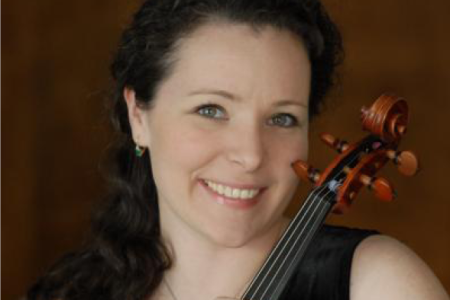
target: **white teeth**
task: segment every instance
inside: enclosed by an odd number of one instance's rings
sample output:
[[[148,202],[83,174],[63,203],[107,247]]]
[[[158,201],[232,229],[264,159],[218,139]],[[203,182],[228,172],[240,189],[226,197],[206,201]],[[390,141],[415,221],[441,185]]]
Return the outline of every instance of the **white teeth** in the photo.
[[[221,185],[220,185],[217,187],[216,183],[215,185],[217,188],[215,188],[216,192],[217,190],[219,194],[224,194],[224,187]]]
[[[228,197],[233,197],[232,190],[230,187],[225,187],[224,191],[224,195]]]
[[[213,190],[217,193],[221,195],[224,195],[229,198],[242,199],[249,199],[253,198],[258,194],[260,190],[258,189],[237,189],[226,186],[209,181],[205,180],[205,183]]]

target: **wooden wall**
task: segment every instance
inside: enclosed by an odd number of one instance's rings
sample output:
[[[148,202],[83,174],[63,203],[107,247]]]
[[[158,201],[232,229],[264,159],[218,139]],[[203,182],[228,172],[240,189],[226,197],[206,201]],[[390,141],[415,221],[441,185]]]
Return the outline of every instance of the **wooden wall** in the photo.
[[[121,0],[73,1],[41,0],[26,3],[6,0],[2,8],[2,190],[2,299],[18,299],[26,289],[58,256],[80,244],[88,227],[89,211],[102,195],[104,188],[98,169],[98,162],[110,140],[107,117],[103,107],[109,84],[108,65],[122,27],[138,2]],[[394,167],[388,168],[384,175],[394,181],[399,193],[398,200],[391,204],[378,203],[367,191],[363,193],[349,214],[330,218],[331,223],[367,228],[375,228],[405,242],[423,257],[450,291],[450,222],[449,217],[450,205],[446,172],[450,164],[449,122],[450,112],[450,40],[447,35],[450,28],[450,2],[445,0],[416,1],[366,0],[325,0],[326,4],[342,29],[345,40],[346,61],[342,71],[342,84],[332,97],[328,110],[314,124],[311,136],[311,162],[323,169],[334,154],[318,141],[317,133],[327,131],[351,141],[360,138],[359,110],[362,105],[370,103],[384,90],[394,91],[408,99],[412,112],[409,132],[402,147],[415,150],[422,160],[423,171],[415,178],[405,178],[397,174]]]

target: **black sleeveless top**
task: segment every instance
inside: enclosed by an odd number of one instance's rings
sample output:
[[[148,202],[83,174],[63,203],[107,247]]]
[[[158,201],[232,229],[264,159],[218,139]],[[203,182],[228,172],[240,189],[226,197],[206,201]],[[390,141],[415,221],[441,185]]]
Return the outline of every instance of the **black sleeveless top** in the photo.
[[[373,231],[324,225],[314,239],[300,265],[299,269],[288,284],[289,287],[280,299],[287,300],[349,300],[350,294],[350,276],[353,254],[358,244],[365,238],[379,232]]]

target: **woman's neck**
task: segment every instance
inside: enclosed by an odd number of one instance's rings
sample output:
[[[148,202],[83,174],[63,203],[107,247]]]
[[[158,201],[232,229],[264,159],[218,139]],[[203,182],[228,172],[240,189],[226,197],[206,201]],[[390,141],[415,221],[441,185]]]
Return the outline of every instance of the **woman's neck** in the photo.
[[[239,247],[228,247],[214,242],[185,226],[178,228],[162,228],[163,236],[167,246],[172,253],[173,265],[164,275],[166,283],[171,288],[176,299],[171,296],[168,288],[163,286],[159,289],[165,296],[160,298],[175,300],[211,300],[220,296],[224,297],[237,298],[241,296],[252,279],[289,223],[289,219],[283,218],[263,233]]]

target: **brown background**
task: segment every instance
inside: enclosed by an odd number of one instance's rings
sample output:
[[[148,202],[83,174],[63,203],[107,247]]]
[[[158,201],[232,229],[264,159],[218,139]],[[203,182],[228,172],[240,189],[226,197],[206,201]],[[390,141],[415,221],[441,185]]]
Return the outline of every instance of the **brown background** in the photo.
[[[88,226],[89,211],[103,193],[104,187],[98,171],[98,162],[110,139],[103,103],[109,83],[108,65],[120,31],[137,5],[136,1],[114,0],[84,0],[70,1],[46,0],[22,2],[9,0],[2,3],[2,142],[3,146],[2,161],[2,299],[17,299],[31,282],[64,252],[79,245]],[[392,166],[383,173],[394,182],[400,195],[397,201],[391,204],[378,203],[368,192],[363,192],[348,215],[330,218],[332,223],[368,228],[375,228],[408,244],[429,264],[446,287],[450,289],[450,230],[447,169],[450,165],[450,150],[448,122],[450,115],[450,38],[450,0],[415,1],[407,0],[325,0],[326,4],[343,31],[347,56],[342,73],[342,86],[333,96],[327,112],[313,124],[311,158],[316,167],[324,168],[335,154],[317,141],[317,132],[328,131],[352,141],[360,138],[359,108],[369,103],[385,90],[394,91],[408,99],[412,113],[409,131],[402,147],[415,150],[421,157],[423,171],[416,178],[403,178]]]

